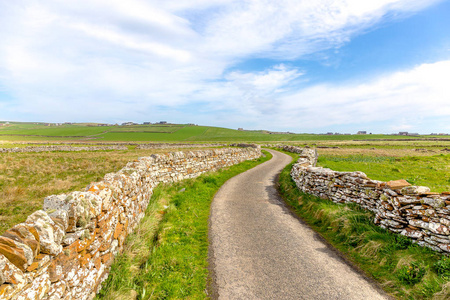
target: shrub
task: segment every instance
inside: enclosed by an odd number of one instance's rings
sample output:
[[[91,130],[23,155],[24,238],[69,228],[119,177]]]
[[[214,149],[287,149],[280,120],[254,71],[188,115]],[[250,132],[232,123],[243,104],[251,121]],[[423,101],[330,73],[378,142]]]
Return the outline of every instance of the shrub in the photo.
[[[397,278],[402,282],[410,285],[415,284],[421,281],[421,280],[425,274],[425,267],[420,263],[416,262],[412,262],[410,265],[404,266],[398,270],[397,274]]]
[[[433,266],[434,269],[439,276],[444,277],[450,277],[450,258],[448,257],[444,257],[434,263]]]

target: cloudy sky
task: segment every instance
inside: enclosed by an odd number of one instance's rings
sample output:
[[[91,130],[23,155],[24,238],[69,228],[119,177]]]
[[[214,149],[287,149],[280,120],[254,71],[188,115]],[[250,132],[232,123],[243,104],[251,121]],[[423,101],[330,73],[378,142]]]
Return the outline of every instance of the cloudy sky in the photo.
[[[0,120],[20,121],[81,122],[167,121],[177,123],[194,123],[232,128],[261,129],[319,133],[329,131],[354,133],[359,130],[383,133],[402,131],[425,133],[450,131],[450,1],[432,0],[113,0],[0,0]]]

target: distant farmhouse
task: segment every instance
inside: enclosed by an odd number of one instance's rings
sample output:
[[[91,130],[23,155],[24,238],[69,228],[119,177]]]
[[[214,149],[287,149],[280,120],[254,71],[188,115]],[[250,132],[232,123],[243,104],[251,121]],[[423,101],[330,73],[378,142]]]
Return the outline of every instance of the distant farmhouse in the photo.
[[[417,136],[420,134],[416,133],[403,132],[399,132],[398,135],[405,136]]]
[[[367,133],[367,131],[358,131],[357,134],[360,135],[366,135]]]

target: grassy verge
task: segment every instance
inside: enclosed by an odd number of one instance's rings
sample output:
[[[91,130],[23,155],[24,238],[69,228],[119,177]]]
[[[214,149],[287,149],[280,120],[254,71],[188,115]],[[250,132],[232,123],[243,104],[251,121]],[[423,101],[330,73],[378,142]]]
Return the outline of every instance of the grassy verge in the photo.
[[[409,239],[389,232],[373,224],[373,213],[361,209],[356,205],[346,205],[338,204],[309,195],[303,193],[298,190],[290,176],[291,164],[282,171],[279,182],[279,190],[281,195],[294,211],[314,229],[350,260],[360,267],[365,273],[380,283],[387,292],[400,299],[450,299],[450,259],[427,248],[423,248],[411,243]]]
[[[266,156],[254,161],[248,161],[217,172],[204,175],[194,179],[159,187],[155,191],[145,217],[134,233],[127,238],[126,246],[124,252],[116,258],[109,276],[97,298],[102,299],[200,299],[207,298],[207,290],[208,220],[211,201],[220,187],[230,178],[270,159],[271,155],[265,151]]]
[[[430,187],[432,191],[441,192],[450,190],[450,178],[449,174],[450,168],[450,154],[442,154],[430,156],[407,156],[403,157],[381,156],[365,155],[346,155],[342,156],[330,155],[319,155],[318,165],[338,171],[361,171],[365,173],[372,179],[386,181],[400,179],[405,179],[410,183],[414,185],[422,185]]]

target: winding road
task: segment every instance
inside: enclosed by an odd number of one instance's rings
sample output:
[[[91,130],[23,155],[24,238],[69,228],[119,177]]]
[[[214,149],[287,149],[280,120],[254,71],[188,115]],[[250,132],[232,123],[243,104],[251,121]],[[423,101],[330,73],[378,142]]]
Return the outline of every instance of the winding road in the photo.
[[[310,228],[297,218],[285,207],[274,186],[277,175],[291,161],[291,157],[277,151],[269,150],[273,155],[272,159],[227,181],[215,196],[211,209],[209,236],[210,240],[209,255],[212,280],[212,299],[347,299],[390,299],[386,294],[348,264]]]

